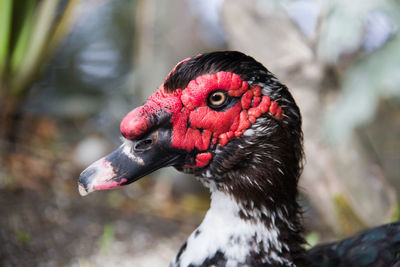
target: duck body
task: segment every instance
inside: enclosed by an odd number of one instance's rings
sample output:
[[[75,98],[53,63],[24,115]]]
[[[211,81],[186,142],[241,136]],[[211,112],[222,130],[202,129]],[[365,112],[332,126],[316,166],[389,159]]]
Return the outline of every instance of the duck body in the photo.
[[[175,267],[204,266],[331,266],[328,264],[353,264],[351,260],[359,261],[353,255],[343,251],[349,249],[348,242],[319,246],[307,252],[304,248],[305,241],[302,236],[301,211],[297,201],[298,191],[297,184],[302,170],[303,150],[300,111],[286,86],[281,83],[260,63],[250,57],[236,51],[224,51],[199,55],[181,61],[168,75],[165,81],[153,95],[141,106],[128,113],[121,123],[121,131],[125,142],[115,151],[94,163],[83,171],[79,179],[79,190],[82,195],[98,190],[114,188],[128,184],[162,167],[173,166],[179,171],[192,174],[211,191],[211,206],[200,226],[194,231],[182,247],[170,265]],[[389,252],[392,263],[396,262],[399,250],[395,247]],[[367,234],[360,239],[375,246],[379,240],[373,241],[371,235]],[[394,235],[399,232],[398,225],[383,230]],[[380,264],[385,254],[378,253],[372,262]],[[386,250],[392,243],[386,243]]]
[[[400,266],[400,222],[380,226],[345,239],[338,242],[333,242],[328,244],[318,245],[306,252],[308,258],[313,266],[329,267],[337,266],[341,267],[350,266],[357,266],[361,267],[368,266]]]

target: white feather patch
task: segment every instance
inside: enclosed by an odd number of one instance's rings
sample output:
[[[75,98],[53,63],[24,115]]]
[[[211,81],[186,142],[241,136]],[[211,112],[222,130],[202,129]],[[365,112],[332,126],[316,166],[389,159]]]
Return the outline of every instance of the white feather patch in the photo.
[[[282,244],[278,241],[279,231],[275,224],[275,215],[264,209],[247,211],[236,202],[231,196],[219,191],[213,191],[211,198],[211,206],[200,226],[197,228],[200,232],[197,236],[194,231],[187,241],[187,246],[180,258],[180,266],[197,265],[201,265],[207,258],[211,258],[219,251],[224,254],[227,261],[227,266],[236,266],[245,262],[251,251],[258,249],[249,245],[256,238],[257,243],[262,242],[268,258],[264,258],[266,263],[272,258],[275,262],[288,263],[286,259],[279,257],[276,253],[272,254],[267,251],[272,247],[278,251],[282,251]],[[244,220],[239,217],[239,210],[255,218],[260,218],[261,213],[271,218],[272,224],[267,226],[262,222],[256,222],[248,220]],[[176,259],[172,266],[176,264]]]

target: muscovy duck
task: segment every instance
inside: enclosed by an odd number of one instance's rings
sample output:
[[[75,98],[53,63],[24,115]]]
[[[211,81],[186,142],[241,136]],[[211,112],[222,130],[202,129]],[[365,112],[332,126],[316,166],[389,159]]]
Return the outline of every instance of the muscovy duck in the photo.
[[[178,170],[195,175],[211,191],[211,205],[202,223],[190,236],[179,251],[170,266],[377,266],[400,265],[400,223],[395,223],[377,228],[340,242],[317,246],[307,252],[304,247],[305,241],[302,235],[301,212],[297,199],[298,193],[297,183],[302,170],[303,156],[301,121],[300,111],[286,86],[281,83],[260,63],[251,57],[235,51],[223,51],[197,55],[179,62],[154,94],[141,106],[128,113],[121,123],[121,132],[124,138],[123,144],[115,151],[94,163],[81,173],[79,180],[79,192],[84,195],[96,190],[109,189],[129,184],[162,167],[173,166]]]

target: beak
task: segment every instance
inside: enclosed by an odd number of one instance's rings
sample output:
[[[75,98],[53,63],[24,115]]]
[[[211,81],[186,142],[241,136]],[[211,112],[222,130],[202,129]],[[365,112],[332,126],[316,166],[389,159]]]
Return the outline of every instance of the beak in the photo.
[[[146,137],[133,141],[127,141],[119,148],[113,152],[97,161],[92,164],[81,173],[78,182],[79,193],[83,196],[96,190],[102,190],[114,188],[129,184],[158,169],[163,167],[172,166],[178,163],[182,159],[182,154],[170,149],[170,141],[169,134],[164,132],[156,131]]]

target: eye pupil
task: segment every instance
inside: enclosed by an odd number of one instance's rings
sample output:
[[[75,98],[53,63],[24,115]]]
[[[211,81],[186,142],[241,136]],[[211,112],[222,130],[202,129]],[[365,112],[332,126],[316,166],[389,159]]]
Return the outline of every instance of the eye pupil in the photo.
[[[215,94],[212,96],[212,100],[216,102],[219,102],[222,98],[220,94]]]

